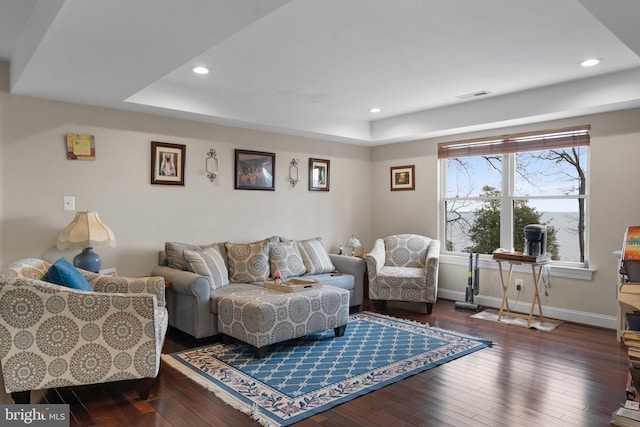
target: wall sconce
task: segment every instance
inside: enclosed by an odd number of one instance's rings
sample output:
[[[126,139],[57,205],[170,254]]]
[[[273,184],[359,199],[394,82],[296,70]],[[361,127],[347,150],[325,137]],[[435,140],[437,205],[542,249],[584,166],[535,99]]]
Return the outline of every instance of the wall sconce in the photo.
[[[216,152],[214,149],[210,149],[207,154],[206,163],[206,169],[207,177],[212,183],[218,175],[218,160],[216,156]],[[211,167],[209,166],[211,161]]]
[[[290,163],[289,170],[289,180],[293,188],[299,181],[299,173],[297,165],[298,165],[298,160],[294,158],[293,158]]]

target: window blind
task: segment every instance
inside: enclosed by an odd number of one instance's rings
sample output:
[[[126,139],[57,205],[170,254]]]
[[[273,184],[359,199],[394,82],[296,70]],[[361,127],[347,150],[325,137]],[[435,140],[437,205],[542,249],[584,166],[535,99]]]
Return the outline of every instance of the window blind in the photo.
[[[438,144],[438,159],[478,156],[487,156],[522,152],[548,150],[582,146],[588,146],[590,142],[590,126],[586,125],[581,127],[566,128],[548,131],[523,133],[452,142]]]

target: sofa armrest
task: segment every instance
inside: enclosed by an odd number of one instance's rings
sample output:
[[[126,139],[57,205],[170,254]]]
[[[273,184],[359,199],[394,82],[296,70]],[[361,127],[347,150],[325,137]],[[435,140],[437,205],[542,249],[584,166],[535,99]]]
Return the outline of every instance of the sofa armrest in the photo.
[[[209,301],[211,294],[211,285],[205,277],[192,272],[175,269],[167,266],[158,265],[152,269],[151,276],[160,276],[171,283],[171,291],[179,293],[194,296],[199,301]]]
[[[425,263],[425,273],[427,277],[428,282],[432,281],[435,290],[437,295],[438,281],[439,258],[440,252],[440,242],[437,240],[432,240],[427,251]]]
[[[366,272],[366,264],[363,259],[356,257],[334,254],[328,254],[334,266],[339,273],[354,275],[354,301],[359,302],[363,301],[364,290],[364,279]]]
[[[155,295],[158,307],[165,307],[165,281],[163,277],[137,277],[133,278],[118,276],[111,276],[98,274],[80,270],[94,290],[95,292],[106,293],[145,293]]]
[[[373,247],[366,257],[367,266],[370,279],[372,274],[377,274],[381,270],[385,263],[386,256],[383,239],[377,239],[375,242]]]

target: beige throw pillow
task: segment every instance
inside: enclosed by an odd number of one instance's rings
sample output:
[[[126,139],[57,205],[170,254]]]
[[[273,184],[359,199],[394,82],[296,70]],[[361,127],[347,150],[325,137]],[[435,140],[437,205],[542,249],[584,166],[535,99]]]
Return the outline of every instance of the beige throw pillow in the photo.
[[[269,249],[269,254],[272,278],[275,270],[280,270],[282,279],[289,277],[294,277],[303,275],[306,271],[301,255],[296,243],[290,242],[292,243],[271,243]]]
[[[268,279],[270,273],[270,269],[268,257],[269,243],[267,240],[262,242],[245,244],[225,243],[227,252],[230,282],[239,283],[248,283],[264,281]]]

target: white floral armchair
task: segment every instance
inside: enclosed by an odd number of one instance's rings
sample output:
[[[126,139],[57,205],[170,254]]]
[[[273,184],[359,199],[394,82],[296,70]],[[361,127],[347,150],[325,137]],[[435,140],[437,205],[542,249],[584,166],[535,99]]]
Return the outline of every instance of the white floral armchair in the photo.
[[[165,300],[164,278],[158,277],[127,278],[106,276],[79,270],[95,291],[81,291],[46,282],[50,264],[40,259],[30,258],[13,263],[0,273],[0,359],[5,388],[17,403],[29,403],[31,390],[138,379],[138,391],[142,401],[148,397],[152,382],[159,372],[160,357],[168,322]]]
[[[427,237],[414,234],[399,234],[376,240],[372,249],[366,256],[367,270],[369,282],[369,297],[379,309],[387,300],[425,302],[427,307],[427,313],[431,314],[433,306],[437,298],[438,273],[439,263],[440,242]]]

